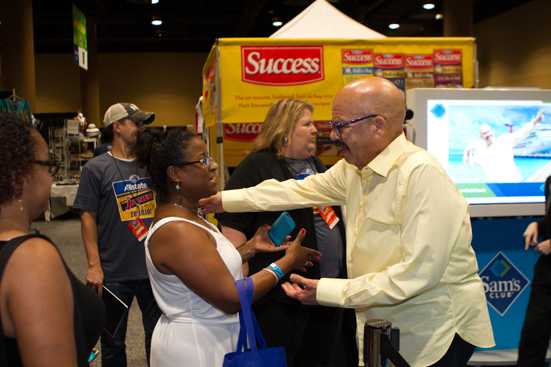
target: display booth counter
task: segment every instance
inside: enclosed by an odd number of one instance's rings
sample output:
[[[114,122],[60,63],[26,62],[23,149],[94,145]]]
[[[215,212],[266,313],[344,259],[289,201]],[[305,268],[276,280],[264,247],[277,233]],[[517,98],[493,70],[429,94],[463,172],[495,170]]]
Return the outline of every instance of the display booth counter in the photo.
[[[517,362],[518,350],[516,349],[506,349],[502,350],[475,351],[468,363],[469,366],[515,366]],[[551,350],[547,350],[546,363],[551,362]]]
[[[479,272],[484,288],[496,345],[492,349],[476,350],[470,365],[516,365],[519,342],[534,273],[534,267],[540,255],[534,253],[533,248],[526,251],[523,234],[530,223],[541,219],[545,211],[545,180],[551,173],[551,137],[543,131],[550,131],[551,90],[498,88],[478,89],[455,89],[417,88],[406,91],[407,107],[413,110],[414,116],[408,123],[414,131],[414,144],[426,150],[435,157],[469,204],[473,236],[472,245],[477,257]],[[486,124],[494,133],[495,141],[510,141],[510,146],[481,141],[481,129]],[[501,149],[490,164],[484,164],[473,157],[488,154],[494,149]]]
[[[532,222],[541,220],[541,217],[517,218],[486,218],[472,219],[473,240],[472,245],[476,253],[480,276],[483,282],[496,345],[489,349],[476,349],[469,363],[470,366],[495,366],[516,365],[520,335],[531,289],[531,283],[534,273],[534,266],[540,255],[534,253],[533,248],[526,251],[523,234],[527,226]],[[551,361],[551,352],[547,352],[547,358]]]
[[[50,191],[50,196],[49,207],[45,214],[45,220],[49,221],[54,218],[58,217],[68,212],[73,205],[77,193],[78,187],[78,183],[59,183],[57,184],[53,184]]]

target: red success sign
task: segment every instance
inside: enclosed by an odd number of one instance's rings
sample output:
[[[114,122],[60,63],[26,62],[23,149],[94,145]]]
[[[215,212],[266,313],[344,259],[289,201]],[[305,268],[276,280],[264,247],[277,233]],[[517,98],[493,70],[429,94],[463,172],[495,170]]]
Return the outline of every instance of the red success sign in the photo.
[[[261,123],[242,123],[236,124],[231,123],[227,124],[224,124],[224,130],[223,132],[225,140],[231,140],[241,142],[245,142],[252,143],[259,133],[262,125]]]
[[[243,82],[255,84],[278,86],[287,86],[307,84],[324,80],[323,50],[323,46],[242,46],[241,49],[242,78]]]
[[[367,64],[373,62],[373,57],[372,50],[368,49],[353,49],[355,50],[347,49],[343,49],[342,52],[342,62],[348,64]]]
[[[455,65],[461,63],[462,59],[461,49],[455,50],[434,50],[434,62],[440,64],[447,65],[445,64]]]

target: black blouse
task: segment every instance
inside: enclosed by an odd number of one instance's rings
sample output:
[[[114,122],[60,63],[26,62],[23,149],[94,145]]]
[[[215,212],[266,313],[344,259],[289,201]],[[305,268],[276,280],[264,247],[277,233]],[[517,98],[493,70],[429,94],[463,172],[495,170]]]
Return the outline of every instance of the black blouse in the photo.
[[[102,331],[105,320],[105,308],[103,302],[98,294],[78,280],[65,264],[70,281],[73,293],[74,305],[74,330],[77,352],[78,367],[89,367],[88,359],[93,348],[97,342]],[[4,337],[4,342],[7,362],[9,367],[16,366],[22,366],[20,354],[17,345],[16,339]],[[40,237],[48,241],[53,244],[47,237],[40,235],[27,235],[25,239],[32,237]],[[0,251],[7,242],[5,241],[0,241]],[[0,334],[3,329],[0,326]]]
[[[252,187],[268,179],[275,179],[281,182],[295,177],[289,170],[285,161],[278,159],[274,151],[266,149],[258,152],[251,153],[240,163],[227,183],[224,190],[238,189]],[[251,212],[249,213],[219,213],[214,217],[223,225],[239,231],[245,234],[247,239],[252,238],[260,226],[264,224],[272,225],[282,212]],[[306,236],[302,242],[302,246],[318,250],[315,228],[313,208],[288,210],[296,225],[290,236],[293,240],[303,227],[306,231]],[[284,256],[286,252],[260,253],[248,261],[249,267],[249,274],[253,274]],[[285,304],[301,305],[298,301],[288,298],[281,287],[274,287],[265,296]],[[306,268],[306,273],[298,272],[303,277],[314,279],[320,279],[319,263],[314,262],[314,266]],[[343,248],[346,242],[344,237],[345,233],[340,207],[333,207],[340,220],[337,224],[341,232]],[[316,168],[319,174],[328,170],[318,157],[312,156]],[[343,256],[343,270],[339,278],[346,278],[346,267],[344,263],[346,256]],[[289,276],[295,271],[291,271],[279,283],[288,282]]]

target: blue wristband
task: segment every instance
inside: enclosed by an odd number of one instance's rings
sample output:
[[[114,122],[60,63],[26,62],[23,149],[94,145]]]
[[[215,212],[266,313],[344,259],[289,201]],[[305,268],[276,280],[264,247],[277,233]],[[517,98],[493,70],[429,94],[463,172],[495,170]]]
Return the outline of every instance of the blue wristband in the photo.
[[[273,263],[268,266],[272,269],[272,270],[276,272],[280,279],[284,277],[284,274],[280,268],[274,263]]]

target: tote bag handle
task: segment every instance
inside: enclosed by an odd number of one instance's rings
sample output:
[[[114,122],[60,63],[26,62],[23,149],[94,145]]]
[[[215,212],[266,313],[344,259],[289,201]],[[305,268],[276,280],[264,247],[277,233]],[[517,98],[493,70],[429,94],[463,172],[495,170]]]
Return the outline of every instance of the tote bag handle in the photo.
[[[245,332],[248,337],[250,347],[255,352],[259,346],[262,349],[268,349],[259,327],[257,321],[251,308],[254,285],[251,278],[247,277],[247,278],[236,281],[237,288],[240,300],[242,311],[240,314],[240,322],[242,326],[239,337],[237,349],[239,351],[246,349],[246,343]],[[245,289],[245,283],[246,281],[247,288]],[[258,341],[258,347],[257,344],[257,339]]]

